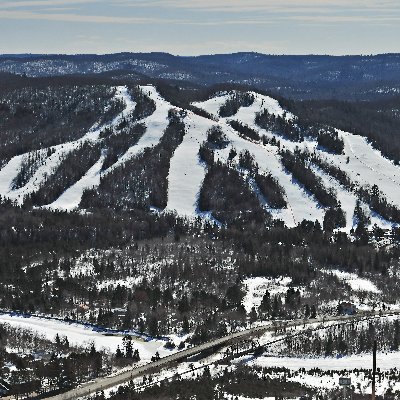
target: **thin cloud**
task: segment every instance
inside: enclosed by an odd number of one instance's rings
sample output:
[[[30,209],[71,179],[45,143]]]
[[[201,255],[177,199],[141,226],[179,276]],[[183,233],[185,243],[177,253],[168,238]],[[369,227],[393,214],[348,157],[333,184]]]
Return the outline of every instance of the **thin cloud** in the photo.
[[[321,10],[331,9],[338,12],[342,12],[348,10],[363,10],[367,9],[380,10],[399,10],[399,2],[396,0],[382,0],[378,2],[375,0],[354,0],[350,2],[347,0],[188,0],[184,1],[180,0],[132,0],[116,0],[115,5],[148,8],[169,8],[199,10],[221,12],[243,12],[266,11],[283,11],[290,12],[294,8],[298,10],[301,9],[304,11],[311,8]]]
[[[33,0],[31,1],[26,1],[0,2],[0,8],[5,9],[25,8],[38,7],[53,7],[66,6],[84,4],[89,4],[98,3],[100,0]]]
[[[240,18],[219,18],[216,15],[215,18],[206,20],[186,19],[171,19],[159,17],[110,16],[104,15],[93,15],[74,13],[64,13],[58,8],[57,12],[37,12],[18,10],[2,10],[0,13],[0,20],[8,19],[11,20],[31,20],[56,21],[76,23],[109,24],[157,24],[180,25],[205,26],[238,25],[272,25],[284,21],[291,21],[320,24],[323,23],[346,23],[357,22],[377,24],[378,23],[396,23],[400,21],[400,15],[329,15],[323,15],[319,14],[311,15],[277,15],[272,18],[266,18],[265,16]]]
[[[2,11],[0,14],[0,19],[23,20],[33,20],[56,21],[79,23],[117,24],[158,24],[181,25],[204,26],[238,25],[268,25],[276,23],[277,21],[252,18],[242,19],[229,19],[209,21],[204,21],[186,20],[182,19],[178,20],[150,17],[131,17],[113,16],[91,15],[86,15],[67,13],[40,13],[25,11]]]
[[[324,23],[328,22],[333,23],[367,23],[372,24],[377,23],[400,22],[400,16],[392,16],[384,15],[380,16],[358,15],[322,15],[314,16],[300,15],[298,16],[287,16],[281,19],[296,21],[311,23]]]
[[[0,15],[0,19],[27,20],[37,20],[54,21],[73,22],[96,23],[107,24],[111,23],[126,24],[130,24],[135,23],[139,24],[160,23],[173,23],[179,21],[165,20],[157,18],[137,17],[104,16],[100,15],[86,15],[66,13],[38,13],[26,11],[1,11]]]

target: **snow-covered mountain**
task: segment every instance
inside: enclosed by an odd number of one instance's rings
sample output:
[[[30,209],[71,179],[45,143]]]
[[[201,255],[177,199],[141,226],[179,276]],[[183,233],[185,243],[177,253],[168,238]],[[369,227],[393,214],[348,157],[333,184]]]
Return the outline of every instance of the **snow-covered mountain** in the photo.
[[[238,191],[244,188],[256,198],[261,208],[275,220],[282,220],[287,227],[295,226],[304,220],[317,221],[323,226],[327,212],[340,209],[342,222],[333,222],[333,227],[349,231],[363,219],[367,225],[388,228],[399,224],[400,194],[400,167],[385,157],[361,136],[339,130],[320,128],[313,132],[302,128],[297,117],[284,109],[277,100],[256,92],[241,93],[233,91],[214,93],[207,101],[193,102],[188,109],[179,108],[164,99],[153,85],[143,85],[133,91],[124,86],[115,87],[112,101],[118,102],[122,107],[110,120],[97,122],[84,134],[76,139],[14,155],[4,161],[0,171],[0,195],[21,205],[25,203],[53,210],[70,210],[89,209],[94,206],[120,207],[119,200],[123,199],[123,207],[138,205],[131,197],[139,196],[146,209],[161,212],[173,212],[192,218],[198,217],[224,223],[219,218],[221,210],[212,206],[208,209],[198,203],[201,196],[207,196],[204,186],[211,172],[223,168],[233,171],[239,176],[241,186]],[[96,159],[71,179],[63,181],[63,168],[76,168],[67,164],[74,153],[84,161],[87,156],[85,145],[91,151],[96,148]],[[339,152],[322,146],[320,136],[330,136],[340,147]],[[35,194],[47,189],[50,194],[44,198],[52,200],[45,204],[35,198]],[[154,170],[164,171],[155,183],[148,165],[150,159]],[[275,204],[269,196],[271,192],[280,194],[284,201],[281,205]],[[165,192],[161,200],[153,202],[155,190],[162,186]],[[150,111],[141,114],[138,110],[144,101],[151,105]],[[141,171],[137,182],[133,184],[129,177],[137,169]],[[201,155],[202,149],[213,155],[212,163]],[[55,179],[62,190],[51,190]],[[77,169],[83,165],[78,158]],[[308,178],[301,175],[306,169]],[[247,154],[251,159],[244,161]],[[126,188],[122,182],[126,178]]]

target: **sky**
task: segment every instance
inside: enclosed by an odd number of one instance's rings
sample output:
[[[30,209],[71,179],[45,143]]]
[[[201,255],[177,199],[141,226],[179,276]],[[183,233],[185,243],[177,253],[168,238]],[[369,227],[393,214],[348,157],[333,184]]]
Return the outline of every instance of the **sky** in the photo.
[[[192,55],[254,51],[269,54],[370,54],[400,52],[400,0],[107,0],[0,0],[0,53],[6,54],[29,53],[96,53],[101,54],[125,51],[136,52],[162,51],[178,55]]]

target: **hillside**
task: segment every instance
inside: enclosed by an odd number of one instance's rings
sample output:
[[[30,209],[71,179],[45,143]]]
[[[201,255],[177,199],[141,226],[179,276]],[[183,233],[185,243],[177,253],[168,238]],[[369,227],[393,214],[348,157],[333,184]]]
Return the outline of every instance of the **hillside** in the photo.
[[[145,76],[114,74],[32,77],[5,74],[0,76],[0,376],[0,387],[10,388],[9,393],[53,396],[127,374],[126,384],[92,395],[91,400],[153,398],[260,398],[270,396],[334,398],[339,375],[352,375],[355,395],[366,394],[369,389],[371,352],[375,338],[379,338],[379,395],[399,392],[399,374],[393,365],[399,358],[400,336],[398,286],[400,282],[400,170],[397,138],[398,102],[396,97],[354,102],[286,99],[261,90],[231,83],[202,87],[195,83],[178,85]],[[150,367],[161,358],[232,336],[233,340],[171,364],[160,372]],[[132,379],[128,374],[140,366],[146,372]],[[237,341],[235,334],[243,334],[243,340]],[[371,130],[369,121],[377,122]]]
[[[0,71],[33,77],[79,74],[101,74],[109,76],[123,76],[134,80],[144,75],[152,78],[163,79],[180,84],[193,83],[200,85],[207,85],[227,82],[250,85],[263,90],[270,90],[276,94],[299,99],[314,98],[333,98],[345,100],[354,99],[368,99],[390,95],[400,94],[400,54],[386,54],[371,56],[324,56],[316,55],[294,56],[276,56],[250,52],[250,53],[221,54],[190,57],[175,56],[167,53],[124,53],[101,55],[0,55]]]
[[[175,212],[182,216],[194,218],[200,216],[219,224],[231,221],[230,213],[244,214],[262,211],[266,220],[270,217],[292,228],[305,219],[350,232],[363,219],[367,226],[388,229],[400,223],[400,168],[374,148],[366,138],[325,124],[303,125],[297,117],[282,107],[277,100],[256,92],[230,91],[213,94],[207,101],[193,102],[190,109],[182,109],[165,100],[153,85],[141,86],[89,86],[78,90],[86,91],[86,101],[97,95],[98,87],[106,93],[104,104],[94,105],[105,109],[92,108],[85,117],[86,131],[68,132],[56,139],[51,133],[36,144],[25,130],[40,113],[48,114],[50,105],[32,103],[44,93],[38,90],[27,94],[17,90],[10,93],[2,102],[5,132],[9,132],[10,138],[3,141],[0,150],[3,155],[0,177],[0,195],[18,204],[57,210],[91,209],[95,207],[154,209]],[[231,208],[224,192],[215,190],[219,179],[226,181],[226,173],[243,188]],[[76,89],[55,88],[56,101],[64,104],[63,92]],[[12,132],[17,132],[23,140],[13,143]],[[20,104],[8,104],[12,96],[19,96]],[[64,121],[54,121],[64,128]],[[14,123],[17,112],[22,116]]]

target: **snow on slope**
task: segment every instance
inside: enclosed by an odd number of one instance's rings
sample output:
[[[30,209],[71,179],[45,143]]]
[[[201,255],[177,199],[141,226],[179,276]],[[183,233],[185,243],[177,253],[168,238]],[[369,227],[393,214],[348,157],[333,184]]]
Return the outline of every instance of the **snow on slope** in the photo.
[[[191,104],[194,106],[203,109],[209,113],[210,114],[217,118],[219,117],[219,111],[221,106],[225,104],[227,100],[231,99],[231,94],[225,94],[221,96],[216,96],[206,101],[202,102],[195,102]]]
[[[152,115],[139,121],[146,124],[146,131],[136,144],[128,149],[126,153],[115,163],[105,171],[101,171],[104,160],[104,155],[81,179],[68,189],[54,202],[46,207],[53,209],[60,209],[68,211],[75,209],[79,206],[84,190],[99,186],[100,182],[100,176],[108,173],[141,152],[146,148],[158,144],[168,124],[168,110],[174,106],[162,99],[153,86],[141,86],[140,89],[156,103],[156,110]],[[112,122],[111,126],[115,126],[133,110],[136,104],[132,101],[126,92],[123,98],[127,106],[125,110]]]
[[[73,185],[66,190],[61,195],[57,200],[50,204],[44,207],[53,210],[61,210],[70,211],[78,208],[84,191],[91,188],[96,187],[100,184],[100,177],[101,169],[106,155],[102,155],[99,159],[87,172],[82,178]]]
[[[115,98],[122,100],[125,104],[125,108],[122,113],[117,116],[111,123],[101,127],[97,125],[93,126],[83,137],[75,141],[65,143],[50,147],[53,152],[35,172],[29,181],[22,188],[12,191],[11,186],[14,179],[18,174],[22,166],[24,159],[29,153],[13,157],[0,172],[0,195],[1,195],[16,201],[20,204],[22,204],[25,196],[38,190],[45,182],[48,176],[60,165],[67,154],[77,149],[85,142],[95,142],[99,140],[101,129],[107,126],[115,126],[127,115],[133,110],[136,104],[131,100],[126,87],[121,86],[116,88]],[[48,149],[42,149],[41,152],[45,154]]]
[[[172,158],[169,176],[168,202],[167,209],[174,210],[185,215],[198,215],[197,204],[198,196],[205,173],[203,165],[199,162],[198,155],[199,146],[206,138],[206,132],[212,125],[219,124],[229,139],[231,147],[216,152],[216,157],[224,161],[228,159],[230,148],[234,148],[239,152],[243,150],[249,150],[254,156],[261,170],[271,173],[285,189],[289,207],[281,210],[269,209],[274,218],[281,219],[289,226],[293,226],[305,219],[318,220],[322,222],[324,210],[320,208],[309,194],[292,179],[291,175],[284,170],[276,150],[273,146],[256,144],[242,138],[222,119],[217,123],[189,112],[186,120],[188,133]]]
[[[348,232],[354,226],[354,220],[353,216],[355,207],[356,206],[357,198],[355,194],[351,192],[346,189],[334,178],[327,174],[319,168],[313,165],[310,166],[311,171],[321,178],[325,188],[332,188],[336,191],[337,200],[341,203],[341,207],[346,215],[346,226]]]
[[[290,120],[294,118],[293,114],[284,110],[276,99],[254,92],[248,92],[254,97],[254,101],[252,105],[248,107],[241,107],[233,118],[237,119],[250,126],[254,125],[255,115],[262,110],[267,110],[270,114],[281,117],[286,116],[286,120]]]
[[[371,146],[364,137],[341,131],[338,131],[340,136],[344,138],[345,147],[343,155],[330,154],[317,147],[317,142],[313,139],[307,138],[301,143],[293,142],[279,135],[275,135],[271,132],[262,129],[255,124],[256,113],[266,109],[271,114],[283,116],[284,111],[276,100],[253,92],[254,102],[250,107],[241,107],[235,116],[220,119],[220,123],[224,123],[231,119],[240,121],[270,138],[274,138],[280,141],[282,147],[294,151],[297,147],[302,150],[315,151],[324,159],[337,166],[347,173],[353,182],[363,185],[367,184],[371,185],[376,184],[389,201],[400,207],[400,168],[387,159],[378,151]],[[299,188],[290,178],[290,174],[286,174],[279,160],[278,150],[277,146],[264,146],[278,158],[278,164],[270,158],[271,163],[268,168],[264,163],[260,162],[261,156],[255,154],[256,160],[264,170],[269,171],[277,178],[286,191],[288,201],[293,212],[292,221],[288,212],[284,215],[284,210],[272,211],[273,216],[284,220],[286,224],[290,226],[300,221],[304,218],[313,220],[317,219],[322,223],[324,210],[320,208],[314,199],[306,193],[299,195]],[[351,229],[353,222],[352,218],[355,202],[355,196],[339,186],[339,183],[317,168],[315,173],[321,177],[327,187],[334,186],[338,191],[338,198],[341,202],[347,217],[347,230]],[[369,210],[372,225],[376,223],[380,227],[389,228],[394,225]],[[217,102],[210,100],[195,105],[211,113],[215,112],[216,104],[223,103],[220,98]],[[286,113],[286,118],[290,119],[294,117],[291,113]],[[307,214],[306,210],[310,210]]]
[[[65,322],[57,320],[51,320],[34,317],[25,318],[20,316],[13,316],[6,314],[0,314],[0,323],[7,323],[14,327],[20,327],[24,329],[31,329],[49,340],[54,340],[56,334],[63,336],[67,336],[71,345],[79,345],[88,346],[93,342],[97,349],[105,348],[115,353],[117,346],[122,347],[122,339],[123,335],[106,335],[79,324]],[[153,340],[146,342],[140,339],[133,338],[133,347],[138,349],[142,360],[149,361],[157,350],[162,357],[172,353],[163,347],[166,342],[159,340]]]
[[[104,172],[106,174],[115,168],[121,165],[147,148],[157,145],[164,133],[164,132],[168,125],[168,111],[172,108],[176,108],[160,96],[154,86],[149,85],[147,86],[140,86],[140,89],[154,101],[156,105],[156,109],[153,114],[137,122],[144,123],[146,126],[146,131],[136,144],[128,149],[126,153],[113,165],[109,169]]]
[[[352,291],[362,291],[374,293],[381,293],[381,291],[377,288],[375,284],[368,279],[359,277],[356,273],[350,273],[338,270],[321,270],[323,272],[334,275],[340,280],[346,283],[351,287]]]
[[[315,174],[321,178],[323,183],[326,188],[333,188],[337,195],[337,200],[341,203],[341,207],[346,215],[346,226],[345,231],[349,232],[353,228],[355,228],[356,222],[354,218],[354,211],[358,197],[353,193],[343,187],[337,180],[326,173],[316,166],[312,165],[310,168]],[[378,226],[385,229],[389,229],[396,224],[386,220],[378,215],[374,211],[373,213],[367,204],[361,203],[362,206],[365,213],[370,219],[372,226],[376,224]]]
[[[175,151],[170,163],[170,168],[168,178],[168,197],[167,210],[175,210],[178,214],[190,216],[196,216],[198,212],[197,200],[206,171],[206,167],[201,161],[198,154],[200,145],[206,140],[207,134],[207,130],[212,126],[213,122],[189,112],[185,120],[186,130],[187,132],[184,137],[182,142]]]
[[[286,172],[280,160],[277,146],[256,144],[240,137],[226,122],[231,118],[237,119],[250,126],[258,130],[254,122],[256,112],[258,112],[266,107],[271,114],[283,116],[284,112],[277,101],[269,97],[253,93],[255,99],[253,104],[249,107],[241,107],[235,117],[225,118],[220,118],[219,123],[231,142],[231,146],[239,152],[243,150],[248,150],[253,155],[261,170],[271,174],[281,185],[285,190],[288,206],[288,208],[279,210],[273,209],[268,210],[275,219],[280,219],[284,221],[286,225],[291,227],[296,225],[304,219],[312,220],[313,221],[318,220],[322,224],[324,213],[324,209],[320,207],[313,197]],[[194,103],[197,107],[202,108],[208,112],[212,113],[213,109],[210,104],[215,108],[214,103],[209,101],[200,103]],[[227,160],[230,148],[215,153],[220,159],[225,161]],[[287,112],[286,118],[292,118],[291,114]]]
[[[193,216],[200,215],[197,208],[198,196],[207,168],[200,161],[198,155],[199,146],[206,138],[206,132],[212,125],[219,124],[230,140],[230,148],[215,152],[217,158],[226,162],[231,146],[238,151],[247,150],[253,155],[261,170],[272,175],[284,189],[288,206],[284,209],[269,209],[267,204],[263,204],[274,218],[283,220],[287,226],[294,226],[304,219],[317,220],[322,223],[325,211],[311,194],[286,171],[281,162],[277,146],[254,143],[241,137],[226,123],[231,119],[236,119],[265,135],[279,140],[282,146],[292,151],[297,147],[317,152],[321,157],[338,166],[347,173],[354,182],[361,184],[377,184],[389,201],[400,206],[400,168],[385,158],[361,137],[344,132],[339,131],[345,142],[345,151],[343,155],[334,155],[317,148],[317,141],[308,139],[301,143],[295,143],[255,126],[256,113],[265,109],[271,114],[283,116],[285,112],[275,99],[253,92],[254,102],[250,107],[241,107],[235,116],[228,118],[221,118],[216,122],[189,112],[184,121],[187,133],[172,157],[168,179],[169,183],[167,210],[175,210],[182,215]],[[85,141],[98,142],[101,127],[93,127],[85,136],[78,140],[52,147],[53,152],[37,170],[33,176],[23,188],[11,191],[11,184],[21,167],[25,155],[15,156],[0,172],[0,194],[22,203],[24,196],[37,190],[68,153],[79,147]],[[146,125],[146,130],[136,145],[132,146],[119,160],[102,174],[106,174],[121,165],[147,148],[158,144],[168,124],[168,112],[173,106],[161,97],[153,85],[144,86],[140,89],[156,103],[156,110],[152,115],[140,121]],[[49,208],[71,210],[78,207],[84,189],[98,186],[100,180],[101,158],[81,179],[63,193]],[[337,181],[319,169],[313,166],[313,170],[323,181],[325,186],[335,188],[346,215],[348,231],[353,225],[353,214],[356,198],[354,194],[341,187]],[[126,105],[125,110],[108,125],[115,126],[134,109],[136,104],[132,101],[126,87],[118,87],[116,94]],[[226,94],[193,105],[217,116],[220,108],[232,95]],[[372,212],[367,208],[371,217],[371,223],[386,228],[392,225]],[[286,113],[286,119],[295,118],[291,113]],[[43,154],[46,155],[47,149],[42,149]]]
[[[365,184],[372,185],[376,184],[386,197],[388,201],[400,207],[400,167],[396,166],[389,160],[382,156],[380,152],[376,150],[362,137],[338,130],[339,135],[343,138],[345,146],[344,155],[333,155],[325,152],[319,151],[321,155],[347,173],[353,181],[365,185]],[[349,161],[347,164],[347,156]]]
[[[280,140],[281,144],[292,151],[297,147],[303,149],[316,150],[319,154],[338,166],[344,171],[348,173],[352,181],[362,184],[377,185],[389,201],[396,205],[400,206],[400,167],[395,165],[381,154],[381,152],[373,148],[367,141],[365,137],[338,130],[339,135],[343,138],[345,144],[344,155],[334,155],[317,148],[317,141],[306,138],[304,142],[300,143],[295,143],[281,137],[276,138]],[[271,137],[274,136],[271,132],[268,132],[255,125],[255,114],[263,109],[267,109],[269,113],[282,116],[284,112],[277,101],[268,97],[256,93],[252,93],[256,99],[251,107],[241,107],[234,118]],[[291,113],[287,113],[287,119],[294,117]],[[347,163],[347,157],[349,157],[349,163]]]
[[[287,226],[295,226],[304,219],[315,221],[316,220],[322,222],[324,214],[324,209],[320,207],[310,194],[295,181],[291,175],[285,171],[281,163],[280,158],[274,146],[257,144],[242,138],[229,126],[222,123],[222,127],[232,145],[239,153],[244,150],[248,150],[253,156],[262,171],[269,173],[276,178],[285,191],[288,204],[288,208],[280,210],[270,210],[275,219],[281,219],[285,222]],[[229,148],[216,153],[224,160],[228,160]]]
[[[199,163],[197,155],[202,136],[206,140],[205,132],[213,125],[219,124],[227,136],[231,145],[224,150],[216,151],[216,157],[226,162],[231,146],[238,151],[247,150],[253,155],[261,170],[272,174],[284,188],[289,206],[281,210],[269,209],[274,218],[281,219],[289,226],[293,226],[305,219],[323,221],[324,211],[313,199],[284,169],[276,150],[273,146],[256,144],[242,138],[222,119],[217,123],[196,115],[191,115],[193,123],[189,125],[190,133],[194,129],[199,132],[192,132],[177,149],[171,161],[171,168],[169,176],[169,192],[168,209],[174,209],[186,215],[192,215],[196,212],[198,193],[201,186],[201,181],[205,173],[204,169]],[[190,160],[189,155],[196,156]]]

